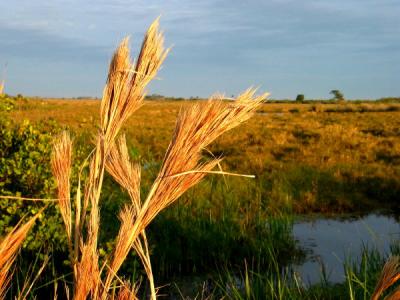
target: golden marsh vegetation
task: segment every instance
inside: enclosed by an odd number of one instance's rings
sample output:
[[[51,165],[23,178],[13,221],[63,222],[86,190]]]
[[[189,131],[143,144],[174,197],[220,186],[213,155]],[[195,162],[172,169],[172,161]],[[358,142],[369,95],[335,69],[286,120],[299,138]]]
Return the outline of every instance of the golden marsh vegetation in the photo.
[[[271,103],[267,102],[260,107],[255,116],[235,132],[229,132],[214,143],[209,150],[215,155],[224,157],[222,164],[238,171],[257,175],[257,180],[262,188],[262,197],[274,199],[268,204],[275,209],[292,209],[296,212],[306,213],[312,211],[337,212],[396,206],[395,200],[400,188],[400,104],[365,103],[357,104],[303,104]],[[167,146],[179,111],[193,104],[194,100],[177,101],[169,100],[152,100],[147,102],[127,123],[123,129],[131,146],[135,148],[145,161],[160,161]],[[36,99],[19,103],[15,110],[10,113],[11,117],[18,122],[28,118],[32,122],[51,120],[67,126],[77,135],[82,135],[88,138],[95,133],[95,125],[98,121],[97,113],[100,103],[96,100],[84,100]]]

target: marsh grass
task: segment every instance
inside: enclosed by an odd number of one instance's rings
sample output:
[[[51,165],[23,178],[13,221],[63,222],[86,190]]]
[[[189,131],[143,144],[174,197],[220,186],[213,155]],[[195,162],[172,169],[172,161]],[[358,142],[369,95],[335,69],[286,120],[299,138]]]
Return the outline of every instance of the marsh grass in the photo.
[[[156,291],[150,259],[150,254],[145,229],[159,213],[174,202],[187,190],[198,183],[209,173],[228,174],[222,171],[212,171],[220,162],[221,158],[215,158],[208,161],[202,159],[202,152],[214,140],[225,132],[248,120],[267,95],[255,96],[255,90],[248,90],[238,97],[234,103],[223,103],[221,99],[213,98],[204,103],[199,103],[180,111],[171,142],[168,147],[160,170],[146,197],[142,200],[140,194],[140,165],[135,160],[131,163],[125,137],[117,139],[123,124],[143,103],[145,87],[156,74],[168,51],[163,48],[163,37],[158,28],[158,19],[150,27],[146,34],[137,60],[133,64],[129,55],[128,40],[124,40],[117,49],[111,61],[106,85],[100,107],[100,122],[99,131],[94,135],[95,147],[88,158],[88,179],[83,182],[78,177],[78,186],[75,197],[71,198],[71,187],[70,183],[73,140],[64,131],[55,142],[51,161],[53,173],[57,181],[58,203],[66,233],[73,278],[73,286],[65,292],[75,299],[137,299],[138,284],[124,281],[117,274],[132,248],[137,252],[146,273],[150,286],[150,298],[156,299]],[[120,213],[120,228],[114,244],[113,251],[100,263],[98,244],[100,228],[100,199],[106,170],[128,193],[132,202],[125,204]]]
[[[346,271],[346,277],[345,282],[332,284],[321,275],[321,281],[311,286],[306,285],[291,267],[282,267],[277,261],[276,255],[272,250],[269,254],[269,260],[271,264],[269,268],[264,268],[244,262],[244,266],[239,272],[234,272],[231,268],[223,269],[213,280],[206,285],[207,289],[198,289],[195,299],[219,299],[226,298],[238,300],[265,299],[324,299],[328,300],[339,299],[361,299],[365,300],[390,299],[398,299],[399,289],[397,282],[399,278],[399,256],[389,256],[385,264],[386,255],[382,255],[375,249],[364,248],[360,261],[349,257],[343,266]]]
[[[397,196],[400,190],[399,182],[400,142],[399,122],[400,116],[399,111],[380,111],[386,104],[377,103],[345,104],[354,108],[352,113],[332,113],[323,111],[336,108],[335,104],[321,104],[323,112],[309,111],[313,104],[287,104],[263,104],[257,109],[258,113],[238,130],[233,133],[228,132],[211,145],[209,150],[217,156],[221,155],[225,157],[222,163],[224,167],[236,170],[241,173],[255,174],[262,184],[258,184],[259,188],[251,198],[260,193],[269,201],[272,210],[292,208],[294,213],[303,213],[309,209],[316,212],[352,212],[380,208],[398,209]],[[147,101],[126,123],[122,129],[126,136],[130,149],[135,149],[146,168],[150,164],[160,164],[164,156],[164,151],[174,130],[175,119],[181,107],[186,108],[201,101],[155,101]],[[16,120],[30,118],[33,122],[49,118],[68,125],[77,137],[77,144],[95,134],[94,125],[100,118],[95,114],[100,104],[93,100],[31,100],[22,105],[32,106],[26,110],[13,110],[9,115]],[[236,192],[246,194],[247,185],[254,186],[254,181],[247,181],[246,184],[235,185]],[[303,188],[301,184],[303,174],[309,180]],[[364,106],[369,106],[369,110],[362,113],[357,111]],[[287,113],[292,109],[298,109],[300,113]]]
[[[39,213],[23,224],[19,224],[12,229],[5,237],[3,237],[0,243],[0,299],[4,299],[7,291],[7,288],[10,283],[12,275],[12,266],[16,258],[18,251],[20,248],[29,231],[34,224],[36,220],[42,212],[41,210]]]
[[[131,62],[127,39],[123,40],[112,57],[108,77],[100,107],[100,122],[99,131],[94,135],[95,147],[87,159],[88,163],[88,178],[83,183],[79,176],[76,194],[72,199],[70,182],[73,143],[68,134],[63,132],[55,142],[51,160],[52,170],[57,182],[58,204],[65,228],[73,277],[73,286],[65,292],[75,299],[136,299],[138,284],[124,281],[117,274],[132,248],[136,251],[146,272],[150,287],[151,299],[156,299],[156,292],[150,259],[150,254],[145,229],[159,213],[174,202],[187,190],[198,183],[220,163],[221,159],[217,158],[206,161],[202,159],[202,151],[215,139],[225,132],[248,120],[267,95],[255,96],[255,90],[248,89],[233,103],[226,104],[216,97],[204,103],[194,105],[180,111],[172,139],[169,145],[159,172],[146,197],[142,200],[140,194],[140,166],[138,162],[131,162],[124,137],[117,139],[123,124],[143,103],[145,86],[154,78],[168,51],[163,48],[163,37],[158,28],[158,19],[147,30],[138,58],[135,62]],[[113,251],[100,264],[98,244],[100,223],[100,199],[106,170],[128,193],[132,202],[125,204],[120,213],[120,228],[115,240]],[[10,236],[17,236],[18,231]],[[221,171],[215,173],[229,174]],[[9,278],[4,274],[4,280]],[[5,272],[9,269],[8,263]]]

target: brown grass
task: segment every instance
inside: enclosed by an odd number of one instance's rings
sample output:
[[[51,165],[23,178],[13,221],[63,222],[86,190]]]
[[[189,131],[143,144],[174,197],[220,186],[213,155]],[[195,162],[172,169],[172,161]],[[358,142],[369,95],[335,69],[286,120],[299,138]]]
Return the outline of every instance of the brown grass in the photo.
[[[57,182],[57,186],[60,211],[66,228],[66,232],[68,241],[71,248],[72,242],[71,238],[72,234],[71,206],[70,197],[70,179],[71,171],[72,149],[72,142],[67,132],[63,132],[61,136],[56,140],[54,145],[51,160],[52,171],[55,177]]]
[[[115,141],[124,123],[143,103],[145,87],[156,74],[168,51],[163,48],[163,37],[158,28],[158,19],[150,27],[144,39],[139,56],[134,65],[130,59],[127,38],[122,42],[114,54],[110,64],[108,79],[100,106],[100,129],[95,138],[96,144],[89,165],[89,177],[85,185],[85,192],[82,201],[79,187],[76,197],[75,212],[71,211],[69,178],[71,166],[71,141],[68,135],[64,132],[55,144],[52,159],[52,169],[58,184],[59,205],[70,244],[71,259],[74,272],[74,282],[73,299],[114,299],[114,294],[108,294],[112,286],[121,281],[116,275],[132,247],[136,251],[142,262],[150,283],[152,300],[156,298],[156,291],[151,267],[150,256],[145,230],[149,223],[164,209],[172,203],[189,188],[196,184],[219,163],[221,159],[213,159],[207,162],[201,162],[202,152],[209,144],[222,134],[249,119],[260,105],[267,95],[255,96],[255,90],[250,89],[245,92],[233,103],[224,103],[219,99],[212,98],[207,102],[183,108],[179,114],[174,133],[163,162],[161,170],[144,202],[140,198],[140,167],[138,163],[130,161],[125,136]],[[99,204],[105,169],[109,172],[114,178],[130,194],[131,202],[120,211],[121,226],[117,237],[113,254],[100,267],[97,245],[100,222]],[[135,289],[123,284],[116,296],[120,299],[135,299]],[[83,235],[84,223],[87,218],[87,235]],[[101,272],[106,272],[103,281]]]
[[[228,105],[215,99],[211,99],[202,105],[195,105],[188,109],[182,111],[179,115],[174,134],[160,171],[147,197],[136,216],[135,215],[135,207],[125,208],[121,213],[122,224],[117,240],[117,244],[106,280],[105,286],[108,287],[140,234],[155,217],[158,213],[172,203],[187,190],[198,182],[219,163],[219,158],[205,163],[200,163],[201,151],[220,135],[247,120],[264,99],[266,95],[254,97],[254,90],[248,90],[239,97],[235,103]]]
[[[390,157],[397,157],[400,150],[399,128],[400,112],[330,113],[310,111],[311,104],[263,104],[257,111],[263,110],[267,115],[257,114],[237,132],[224,135],[210,149],[216,152],[223,152],[229,154],[225,161],[230,167],[238,168],[241,173],[250,170],[258,175],[267,171],[267,162],[275,163],[290,162],[309,165],[318,168],[328,168],[337,164],[352,164],[356,171],[361,166],[382,169],[375,175],[379,178],[383,174],[396,175],[395,164],[386,163],[382,160],[377,161],[376,156],[383,153]],[[186,108],[199,101],[147,101],[126,123],[123,129],[128,139],[146,159],[162,160],[165,148],[169,143],[168,137],[173,133],[176,116],[181,108]],[[10,113],[15,120],[29,119],[33,122],[52,118],[68,126],[79,134],[83,132],[93,132],[94,125],[98,119],[95,115],[99,107],[99,101],[89,100],[48,100],[44,101],[32,100],[28,102],[29,107]],[[289,113],[288,109],[298,108],[301,113]],[[382,104],[370,104],[377,107]],[[334,104],[321,105],[328,107]],[[289,153],[288,149],[295,150]]]
[[[131,205],[125,207],[120,213],[120,217],[122,225],[117,240],[116,249],[120,249],[124,247],[124,240],[129,233],[133,224],[134,219],[138,216],[141,208],[140,191],[140,165],[137,161],[131,164],[124,134],[119,140],[117,145],[112,145],[106,164],[106,169],[121,186],[126,189],[131,199]],[[153,300],[156,298],[156,293],[151,265],[147,239],[145,231],[144,229],[141,233],[139,238],[133,243],[133,247],[139,256],[141,260],[149,280]]]
[[[83,206],[82,215],[76,218],[82,228],[81,221],[84,221],[88,206],[90,205],[89,221],[87,225],[87,236],[84,242],[82,232],[77,230],[75,240],[81,241],[81,257],[78,251],[74,253],[74,264],[75,285],[74,298],[81,299],[86,299],[90,294],[92,298],[108,298],[108,286],[100,286],[100,271],[98,267],[98,254],[97,246],[100,221],[99,210],[99,202],[107,157],[112,149],[114,141],[126,119],[141,106],[144,96],[144,88],[156,74],[167,53],[164,49],[162,35],[158,29],[158,19],[150,27],[145,36],[139,56],[136,63],[131,63],[127,38],[122,42],[114,54],[110,64],[109,73],[100,108],[100,131],[96,138],[96,147],[90,163],[89,179],[85,187],[85,193],[82,206],[79,202],[78,207]],[[77,196],[77,202],[81,201]]]
[[[375,289],[371,298],[371,300],[378,300],[381,296],[385,290],[386,290],[394,284],[400,279],[400,256],[394,256],[390,257],[384,266]],[[392,300],[399,299],[400,290],[399,288],[389,295],[384,299]]]
[[[24,224],[19,224],[13,228],[13,230],[9,233],[1,240],[0,245],[0,299],[4,299],[7,289],[7,287],[11,279],[11,267],[16,257],[16,255],[28,233],[31,228],[39,216],[43,212],[41,211],[29,220],[29,221]]]
[[[132,63],[129,52],[128,40],[124,39],[115,52],[111,60],[108,77],[100,107],[100,126],[95,138],[95,147],[89,158],[89,176],[84,185],[84,194],[81,196],[81,182],[79,181],[74,208],[71,203],[70,186],[72,151],[72,141],[65,131],[55,142],[51,159],[52,171],[57,181],[58,197],[58,204],[66,230],[74,279],[72,299],[136,299],[137,286],[131,287],[116,275],[132,247],[137,252],[146,271],[150,286],[152,299],[156,299],[156,290],[151,267],[150,254],[145,229],[158,213],[167,207],[188,189],[197,183],[219,163],[221,159],[213,159],[207,162],[202,161],[202,151],[213,141],[222,134],[249,119],[260,105],[267,95],[255,96],[255,90],[250,89],[245,92],[233,103],[223,103],[221,99],[211,98],[208,102],[183,108],[179,114],[174,133],[163,162],[161,170],[144,202],[140,199],[140,164],[130,161],[125,136],[116,141],[123,125],[132,114],[142,106],[147,85],[155,76],[168,52],[163,45],[163,36],[158,29],[158,19],[147,30],[137,61]],[[112,255],[100,266],[97,246],[100,221],[99,205],[104,175],[106,169],[128,193],[132,201],[120,211],[121,224]],[[0,266],[5,268],[0,278],[5,282],[11,263],[5,260],[13,256],[35,219],[34,217],[30,222],[10,234],[3,242],[4,261],[0,260]],[[110,293],[111,287],[120,284],[119,291]]]

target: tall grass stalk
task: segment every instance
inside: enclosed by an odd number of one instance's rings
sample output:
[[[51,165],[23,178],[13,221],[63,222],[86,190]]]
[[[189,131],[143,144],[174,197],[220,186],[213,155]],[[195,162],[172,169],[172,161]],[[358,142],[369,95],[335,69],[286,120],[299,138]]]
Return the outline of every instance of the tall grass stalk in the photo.
[[[140,165],[136,162],[130,162],[125,137],[117,138],[123,124],[143,103],[145,87],[156,74],[168,52],[163,45],[163,36],[158,29],[158,19],[150,27],[143,41],[140,53],[135,63],[131,62],[128,45],[128,39],[124,39],[114,54],[110,64],[108,77],[100,107],[100,130],[95,138],[96,144],[89,162],[89,176],[86,183],[83,198],[78,188],[73,213],[71,204],[69,179],[70,175],[72,142],[67,133],[63,133],[55,144],[52,159],[52,168],[58,184],[59,206],[67,234],[74,277],[73,299],[136,299],[137,286],[131,286],[116,276],[132,247],[141,259],[150,284],[151,298],[156,299],[156,291],[151,266],[149,249],[145,229],[160,212],[179,198],[184,192],[197,183],[220,163],[221,159],[202,161],[202,151],[220,135],[247,120],[268,95],[255,96],[255,90],[250,89],[245,92],[233,103],[227,104],[215,97],[205,103],[195,105],[180,112],[172,139],[168,148],[160,171],[144,201],[140,197]],[[121,224],[113,252],[103,264],[99,265],[98,238],[100,222],[99,204],[105,170],[109,172],[114,178],[129,194],[131,202],[123,207],[120,213]],[[115,285],[121,285],[119,289],[115,290]]]
[[[14,227],[12,231],[3,238],[0,243],[0,299],[4,299],[6,294],[8,285],[11,279],[11,268],[16,258],[16,255],[28,233],[34,224],[36,220],[42,212],[42,210],[24,224],[19,224]]]
[[[400,279],[400,256],[394,256],[390,257],[384,266],[375,289],[372,295],[371,300],[378,300],[383,293],[393,285]],[[384,299],[391,300],[400,299],[400,287],[398,287]]]

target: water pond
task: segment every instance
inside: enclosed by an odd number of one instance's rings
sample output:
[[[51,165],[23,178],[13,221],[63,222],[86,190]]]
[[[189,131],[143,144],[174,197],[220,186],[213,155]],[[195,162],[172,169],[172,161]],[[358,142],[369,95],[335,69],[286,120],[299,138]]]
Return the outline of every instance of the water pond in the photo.
[[[347,258],[356,259],[361,257],[363,247],[373,248],[378,250],[382,254],[389,252],[391,244],[400,242],[400,223],[390,216],[378,214],[371,214],[361,217],[329,218],[323,218],[307,219],[296,222],[293,229],[293,235],[301,247],[307,251],[307,257],[305,262],[300,265],[294,266],[296,271],[306,285],[320,282],[322,266],[324,266],[329,281],[333,283],[344,282],[344,273],[343,264]]]
[[[344,216],[332,218],[324,217],[314,217],[306,216],[303,218],[298,218],[293,225],[293,235],[300,248],[305,251],[306,256],[299,265],[291,266],[300,277],[303,285],[308,286],[321,282],[322,266],[324,266],[328,279],[332,283],[337,283],[345,281],[345,275],[343,266],[346,259],[350,259],[354,261],[361,258],[363,247],[373,248],[383,254],[388,253],[392,244],[400,241],[400,223],[392,216],[381,214],[371,214],[364,216]],[[208,275],[201,276],[192,276],[175,278],[170,291],[169,297],[172,299],[180,299],[179,294],[175,295],[178,287],[180,292],[184,295],[196,295],[199,290],[209,285],[212,291],[213,283]],[[238,288],[243,289],[245,284],[241,277],[234,277]]]

